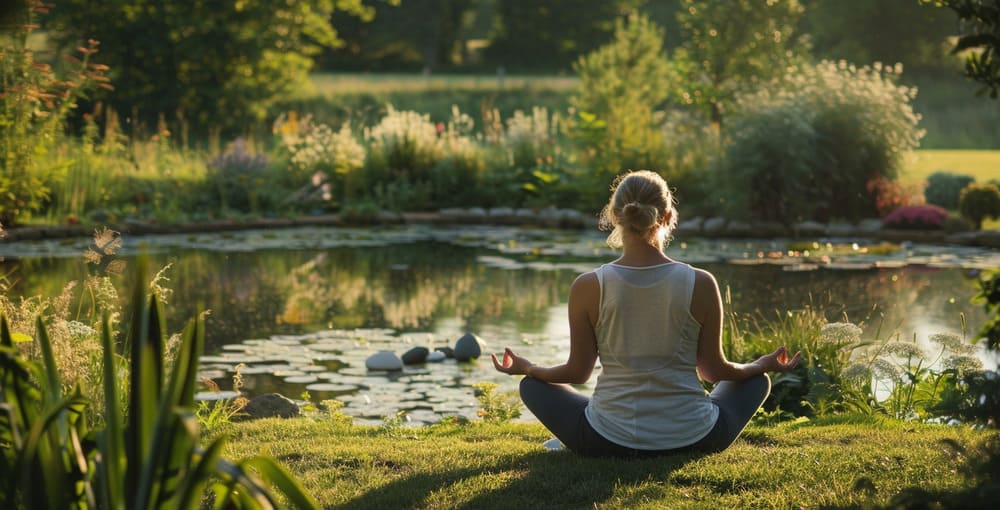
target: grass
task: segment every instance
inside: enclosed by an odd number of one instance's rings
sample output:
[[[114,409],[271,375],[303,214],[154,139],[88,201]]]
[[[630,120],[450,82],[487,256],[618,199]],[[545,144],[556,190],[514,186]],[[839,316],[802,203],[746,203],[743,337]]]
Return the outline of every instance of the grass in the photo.
[[[261,454],[271,455],[292,472],[323,508],[793,508],[883,506],[907,488],[917,487],[931,493],[962,492],[975,484],[965,473],[969,458],[959,451],[979,449],[995,432],[974,431],[968,428],[908,423],[865,417],[843,417],[822,423],[787,423],[772,427],[750,426],[739,441],[723,453],[700,457],[686,455],[643,460],[587,459],[568,452],[547,452],[540,444],[552,436],[539,424],[440,424],[423,428],[343,426],[328,419],[303,418],[234,423],[225,428],[231,439],[224,454],[232,458]]]
[[[441,74],[425,75],[414,73],[317,73],[310,76],[315,92],[324,96],[361,93],[422,92],[465,90],[497,90],[507,88],[523,88],[548,89],[565,91],[573,89],[579,82],[578,77],[553,75],[540,76],[524,75],[453,75]],[[529,109],[533,105],[524,105]]]
[[[928,176],[937,171],[945,171],[973,176],[977,182],[986,182],[992,179],[1000,179],[1000,150],[936,150],[928,149],[916,151],[914,160],[909,166],[903,177],[907,180],[916,181],[925,180]]]

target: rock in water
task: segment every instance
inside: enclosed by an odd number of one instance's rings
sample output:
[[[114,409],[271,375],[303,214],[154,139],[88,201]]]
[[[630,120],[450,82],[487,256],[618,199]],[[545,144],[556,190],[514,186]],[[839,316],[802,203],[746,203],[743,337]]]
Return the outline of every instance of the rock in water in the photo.
[[[426,358],[426,362],[440,362],[447,358],[447,353],[440,351],[429,352]]]
[[[467,333],[457,340],[454,349],[454,358],[459,361],[469,361],[473,359],[477,359],[482,353],[482,341],[476,336],[470,333]]]
[[[446,358],[454,358],[454,350],[450,347],[445,346],[441,347],[437,347],[433,350],[436,352],[439,352],[444,354]]]
[[[407,365],[424,363],[427,359],[429,354],[429,349],[421,346],[417,346],[405,352],[401,357],[402,362]]]
[[[378,370],[395,371],[402,370],[403,366],[403,362],[396,354],[391,351],[380,351],[366,358],[365,366],[369,370]]]
[[[288,418],[300,415],[300,410],[295,402],[284,396],[277,393],[271,393],[257,396],[251,399],[243,409],[247,419],[276,417]]]

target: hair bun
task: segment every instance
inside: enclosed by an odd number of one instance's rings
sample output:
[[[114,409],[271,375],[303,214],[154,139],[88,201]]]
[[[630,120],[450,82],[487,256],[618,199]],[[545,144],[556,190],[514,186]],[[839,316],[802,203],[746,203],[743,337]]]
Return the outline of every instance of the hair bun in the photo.
[[[658,219],[658,213],[655,206],[648,204],[643,204],[636,201],[632,201],[624,205],[622,209],[622,216],[623,224],[631,230],[638,233],[645,232],[652,228],[656,223]]]

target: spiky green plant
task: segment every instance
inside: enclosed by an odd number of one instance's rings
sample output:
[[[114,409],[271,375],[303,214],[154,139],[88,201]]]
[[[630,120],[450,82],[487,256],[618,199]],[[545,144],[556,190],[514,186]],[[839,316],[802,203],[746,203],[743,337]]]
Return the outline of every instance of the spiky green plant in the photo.
[[[221,435],[202,448],[193,401],[198,356],[204,341],[202,317],[192,320],[185,329],[177,357],[167,374],[164,358],[164,319],[159,299],[145,294],[147,286],[139,284],[133,299],[131,323],[123,357],[130,363],[128,409],[123,409],[115,380],[122,372],[107,318],[103,322],[105,425],[90,431],[82,415],[89,402],[77,387],[64,396],[45,326],[37,323],[42,364],[24,359],[13,344],[13,336],[4,317],[0,317],[0,465],[0,508],[103,508],[110,509],[195,508],[203,503],[207,494],[216,508],[273,508],[288,505],[300,508],[316,508],[316,503],[285,470],[269,457],[255,457],[236,463],[221,458],[225,437]],[[139,263],[136,270],[140,279],[145,273],[146,263]],[[272,485],[285,496],[280,501]]]

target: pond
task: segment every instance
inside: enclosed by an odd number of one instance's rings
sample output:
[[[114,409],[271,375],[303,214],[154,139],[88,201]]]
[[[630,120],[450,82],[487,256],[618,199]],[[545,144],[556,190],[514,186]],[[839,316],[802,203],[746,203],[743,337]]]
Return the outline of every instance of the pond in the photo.
[[[275,391],[297,399],[307,390],[312,401],[336,398],[345,403],[344,410],[361,423],[377,423],[403,409],[412,423],[429,423],[446,416],[474,417],[477,407],[471,384],[496,381],[501,391],[516,389],[516,379],[495,373],[487,355],[471,363],[448,361],[407,366],[402,372],[366,371],[365,358],[384,349],[400,354],[415,346],[447,347],[468,331],[483,340],[487,354],[510,346],[539,364],[564,362],[569,346],[565,301],[575,276],[615,257],[599,232],[480,226],[367,228],[316,227],[203,234],[127,236],[116,257],[130,264],[140,252],[148,254],[154,268],[164,267],[169,290],[168,327],[176,331],[199,310],[209,309],[202,374],[228,389],[236,365],[243,363],[244,389],[251,396]],[[813,241],[676,239],[667,250],[671,257],[712,271],[728,296],[730,310],[740,316],[768,320],[783,312],[809,306],[822,310],[830,321],[847,319],[865,325],[868,338],[878,329],[923,342],[934,332],[962,332],[962,316],[973,331],[986,320],[981,306],[968,303],[976,291],[975,278],[982,269],[1000,267],[1000,251],[979,248],[907,244],[867,244],[853,239],[824,239]],[[67,281],[79,281],[95,269],[82,260],[89,239],[29,241],[0,244],[0,270],[11,284],[10,295],[56,295]],[[980,352],[988,368],[997,365],[992,355]],[[127,295],[128,278],[120,278],[121,295]]]

